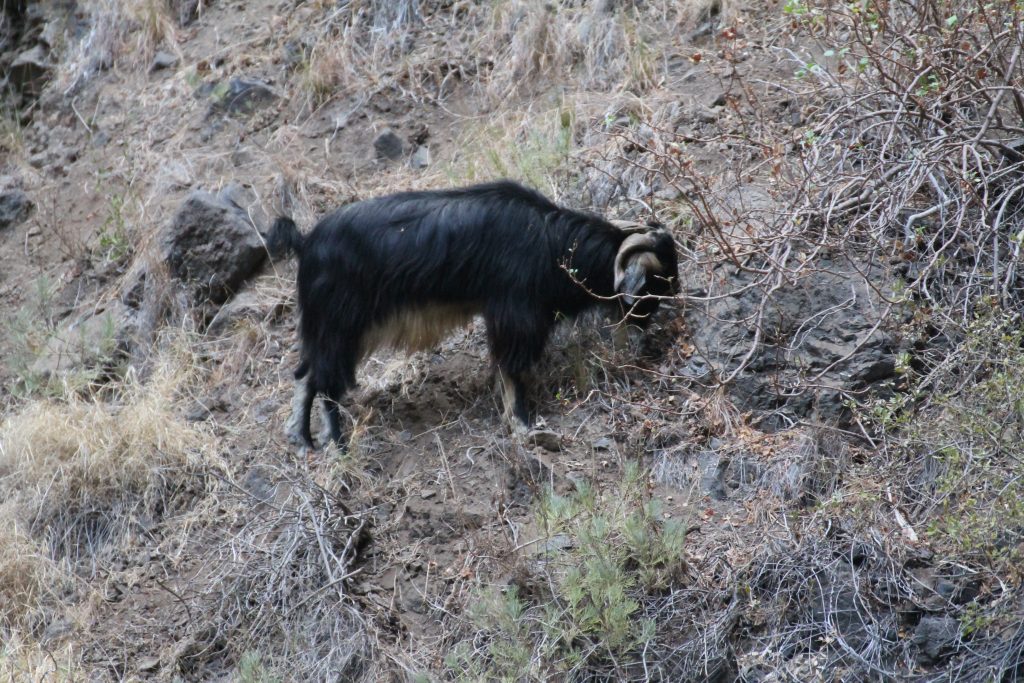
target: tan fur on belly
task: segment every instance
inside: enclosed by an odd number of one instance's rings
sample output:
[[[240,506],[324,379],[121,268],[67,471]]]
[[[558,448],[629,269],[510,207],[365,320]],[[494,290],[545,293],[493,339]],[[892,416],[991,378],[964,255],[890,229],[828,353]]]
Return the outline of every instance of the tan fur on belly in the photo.
[[[384,323],[370,327],[362,337],[360,353],[361,359],[381,348],[390,348],[411,353],[417,351],[433,348],[453,330],[468,325],[477,311],[476,307],[465,304],[459,305],[430,305],[402,311],[388,319]]]

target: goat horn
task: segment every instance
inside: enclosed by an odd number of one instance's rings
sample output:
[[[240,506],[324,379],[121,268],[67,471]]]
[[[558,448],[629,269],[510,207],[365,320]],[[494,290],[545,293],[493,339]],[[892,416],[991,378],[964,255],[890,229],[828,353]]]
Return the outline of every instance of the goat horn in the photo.
[[[618,293],[626,275],[627,271],[632,261],[638,260],[643,265],[644,269],[653,272],[660,272],[663,266],[652,252],[657,243],[657,233],[649,231],[631,234],[623,241],[617,253],[614,265],[614,288]],[[645,258],[637,259],[642,253]]]
[[[616,219],[609,222],[619,229],[625,232],[630,233],[644,232],[648,231],[652,228],[648,225],[634,221]]]

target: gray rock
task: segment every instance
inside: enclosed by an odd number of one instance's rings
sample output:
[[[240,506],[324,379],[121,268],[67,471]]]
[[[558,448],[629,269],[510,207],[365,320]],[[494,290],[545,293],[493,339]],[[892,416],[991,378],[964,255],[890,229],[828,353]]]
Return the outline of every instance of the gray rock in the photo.
[[[895,342],[883,328],[874,329],[884,305],[859,273],[872,271],[870,265],[820,259],[815,269],[797,283],[785,284],[772,294],[761,320],[762,342],[732,385],[732,397],[741,409],[772,416],[759,425],[764,429],[784,426],[785,418],[811,418],[824,423],[843,425],[851,418],[843,400],[843,390],[881,389],[879,383],[895,376]],[[755,335],[754,326],[764,291],[754,287],[736,297],[723,297],[703,306],[688,307],[685,312],[695,347],[709,350],[707,354],[695,354],[682,373],[698,377],[712,370],[720,374],[730,374],[747,354]],[[720,266],[713,277],[726,284],[711,293],[715,294],[738,289],[750,283],[750,275],[735,272],[731,266]],[[807,379],[814,379],[815,390],[795,391]]]
[[[118,362],[127,359],[129,350],[134,338],[135,328],[134,312],[119,302],[104,310],[91,311],[83,315],[73,317],[63,323],[49,339],[30,369],[31,374],[37,378],[46,379],[79,370],[93,370],[107,372],[114,368]]]
[[[556,452],[561,450],[561,436],[556,432],[551,430],[539,429],[534,429],[529,432],[526,437],[527,443],[540,447],[552,452]]]
[[[139,672],[144,673],[155,672],[160,666],[161,661],[159,656],[150,656],[148,657],[144,657],[138,660],[137,667]]]
[[[53,65],[49,62],[46,50],[42,45],[37,45],[31,49],[21,53],[12,61],[8,71],[8,82],[16,91],[33,98],[39,96],[52,73]]]
[[[165,51],[157,51],[152,60],[149,70],[151,72],[166,69],[171,69],[177,67],[179,61],[178,57]]]
[[[410,160],[411,167],[415,169],[421,169],[430,166],[431,162],[431,156],[429,147],[425,145],[417,147]]]
[[[169,4],[173,15],[181,26],[185,26],[189,24],[199,16],[201,4],[201,0],[170,0]]]
[[[595,451],[600,450],[610,450],[613,446],[613,441],[607,437],[600,437],[593,442],[592,447]]]
[[[404,144],[400,137],[390,129],[386,129],[374,140],[373,145],[375,154],[377,159],[398,160],[404,155]]]
[[[708,496],[715,500],[724,500],[728,498],[728,492],[725,485],[725,474],[729,461],[713,451],[705,451],[697,454],[696,461],[699,478],[699,485],[703,494]]]
[[[721,108],[716,109],[706,106],[698,105],[695,109],[694,114],[694,118],[701,123],[712,123],[716,122],[723,111]]]
[[[209,95],[212,99],[210,114],[225,113],[241,115],[247,115],[276,101],[280,97],[276,91],[267,84],[256,79],[238,78],[232,78],[229,82],[216,85],[209,91]]]
[[[960,625],[957,619],[947,616],[923,616],[920,621],[911,640],[919,649],[919,662],[926,664],[935,664],[951,656],[957,650],[957,644],[960,639]]]
[[[225,334],[246,323],[257,324],[264,320],[276,318],[283,314],[283,306],[278,302],[269,301],[262,299],[250,290],[246,290],[233,297],[218,310],[207,327],[207,334],[215,336]]]
[[[34,206],[26,194],[21,189],[13,188],[0,192],[0,230],[7,228],[22,222],[28,218]]]
[[[267,254],[258,231],[246,212],[228,198],[197,190],[188,197],[159,237],[161,252],[173,277],[189,286],[195,304],[221,304],[235,293],[243,282],[259,268]]]

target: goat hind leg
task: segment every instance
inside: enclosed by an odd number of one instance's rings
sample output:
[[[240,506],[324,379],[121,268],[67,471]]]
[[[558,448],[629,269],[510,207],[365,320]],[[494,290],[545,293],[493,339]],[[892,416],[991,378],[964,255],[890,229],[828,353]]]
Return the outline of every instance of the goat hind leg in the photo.
[[[286,432],[288,440],[294,444],[312,449],[314,446],[310,427],[312,406],[316,393],[311,377],[305,376],[295,381],[295,391],[291,405],[291,414],[287,423]]]
[[[325,397],[324,402],[325,413],[330,439],[339,449],[343,449],[344,445],[342,441],[341,423],[340,406],[338,400],[329,397]]]
[[[344,450],[345,444],[342,437],[340,401],[351,386],[355,386],[354,362],[349,358],[343,357],[340,366],[336,368],[332,378],[332,386],[325,397],[324,404],[326,420],[330,439],[339,449]]]

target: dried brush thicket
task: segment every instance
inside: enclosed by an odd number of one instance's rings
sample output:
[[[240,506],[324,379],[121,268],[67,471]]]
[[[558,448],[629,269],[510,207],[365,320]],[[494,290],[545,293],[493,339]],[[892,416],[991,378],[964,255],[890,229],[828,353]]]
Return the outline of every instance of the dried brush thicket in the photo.
[[[781,530],[767,534],[719,590],[735,586],[744,605],[734,626],[750,647],[734,660],[740,680],[897,680],[1017,680],[1024,675],[1019,610],[1021,575],[1016,568],[1024,534],[1019,505],[1021,392],[1017,371],[1024,287],[1021,265],[1024,218],[1024,63],[1024,10],[1019,3],[948,2],[842,3],[823,1],[785,3],[783,26],[764,43],[796,76],[766,82],[745,78],[740,68],[728,76],[722,102],[731,122],[706,137],[676,130],[671,109],[645,127],[609,126],[613,150],[592,152],[587,163],[623,170],[601,203],[624,206],[640,196],[685,233],[688,259],[703,270],[710,287],[689,293],[691,306],[744,296],[757,301],[744,318],[716,322],[748,329],[743,346],[699,380],[728,390],[759,358],[765,345],[789,352],[821,321],[810,315],[782,338],[769,323],[784,291],[813,284],[822,272],[836,268],[871,293],[873,324],[858,346],[882,328],[900,343],[895,372],[879,396],[851,392],[852,426],[866,450],[818,440],[774,460],[749,499],[754,519]],[[725,175],[703,174],[691,151],[700,145],[732,150],[738,161]],[[801,373],[787,396],[823,388],[822,377],[848,359]],[[740,34],[722,33],[725,57],[742,64]],[[706,662],[727,654],[736,640],[705,649]],[[700,620],[707,631],[726,611],[718,609]]]
[[[642,92],[663,82],[664,57],[656,46],[667,36],[722,15],[722,3],[697,0],[680,3],[593,2],[581,3],[570,0],[543,3],[521,0],[493,3],[438,3],[404,0],[400,2],[343,2],[316,24],[317,37],[308,48],[303,74],[316,105],[328,97],[366,101],[375,93],[393,89],[416,101],[443,102],[465,83],[483,92],[494,110],[514,96],[532,94],[567,79],[583,90]],[[442,32],[447,38],[441,46],[428,37]]]
[[[750,276],[738,290],[708,292],[701,302],[757,290],[762,302],[749,324],[755,335],[741,361],[721,371],[723,381],[735,379],[765,340],[764,316],[779,289],[803,280],[819,268],[822,257],[844,256],[853,277],[865,280],[878,297],[880,326],[917,309],[929,312],[946,334],[965,330],[981,297],[990,296],[1011,309],[1024,303],[1024,277],[1020,271],[1024,184],[1024,108],[1022,51],[1024,23],[1018,3],[981,3],[965,1],[937,4],[896,1],[862,6],[831,2],[790,2],[784,10],[788,23],[767,46],[795,71],[796,78],[779,84],[784,94],[774,99],[775,112],[763,105],[759,82],[745,81],[738,71],[731,74],[723,104],[736,115],[734,130],[699,139],[654,126],[643,131],[611,131],[641,155],[629,158],[620,196],[669,187],[682,197],[677,220],[688,232],[695,262],[709,270],[722,263]],[[745,160],[724,177],[704,175],[694,164],[687,146],[695,142],[736,147]],[[751,186],[759,181],[769,189],[765,193]],[[822,378],[820,373],[806,378],[809,385]],[[787,339],[780,346],[795,346],[797,339]]]
[[[308,472],[284,465],[251,470],[240,492],[242,506],[254,508],[243,528],[231,536],[212,569],[211,592],[206,598],[207,618],[228,636],[235,653],[258,652],[267,671],[286,672],[297,679],[321,680],[337,677],[347,680],[369,680],[374,669],[372,631],[347,594],[348,583],[360,570],[354,567],[360,546],[368,540],[367,516],[351,512],[344,501],[349,492],[343,487],[318,485]]]

